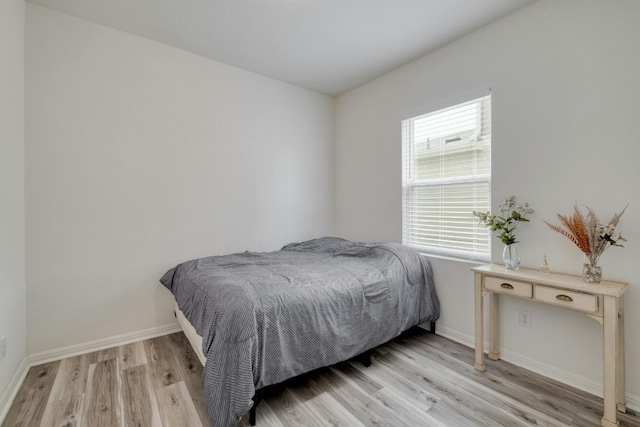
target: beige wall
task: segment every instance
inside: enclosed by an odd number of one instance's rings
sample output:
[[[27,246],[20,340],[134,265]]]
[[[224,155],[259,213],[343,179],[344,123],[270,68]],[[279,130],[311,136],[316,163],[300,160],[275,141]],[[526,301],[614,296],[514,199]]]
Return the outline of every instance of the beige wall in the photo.
[[[489,87],[492,91],[493,128],[492,143],[492,200],[495,207],[502,198],[515,193],[521,201],[529,201],[536,211],[531,221],[518,231],[524,266],[537,268],[545,252],[553,271],[580,274],[582,261],[581,253],[565,238],[549,230],[541,220],[556,221],[556,213],[570,213],[575,201],[589,205],[605,219],[632,202],[619,225],[629,241],[625,248],[611,248],[601,260],[605,278],[632,282],[626,299],[627,327],[627,393],[640,410],[640,297],[636,264],[640,256],[640,207],[637,194],[640,187],[640,142],[637,128],[640,93],[640,25],[640,2],[630,0],[610,2],[577,0],[565,1],[540,0],[532,5],[344,95],[336,100],[336,226],[338,234],[354,239],[401,241],[401,161],[400,120],[429,106]],[[602,336],[600,325],[581,314],[515,300],[506,300],[502,307],[504,358],[595,392],[601,388]],[[433,262],[443,315],[438,328],[444,334],[470,344],[473,332],[472,277],[469,263],[434,258]],[[522,308],[533,312],[533,328],[518,327],[518,310]],[[493,262],[501,262],[501,243],[493,237]]]
[[[7,345],[7,355],[0,363],[0,402],[25,355],[26,346],[25,287],[25,230],[24,207],[25,201],[24,176],[24,35],[25,5],[23,0],[3,0],[0,4],[0,207],[0,337],[5,336]],[[2,419],[2,405],[0,405],[0,419]]]
[[[172,296],[157,282],[161,275],[178,262],[202,256],[248,250],[276,250],[286,243],[331,233],[332,225],[332,178],[333,99],[191,54],[165,45],[66,16],[38,6],[28,5],[26,34],[27,200],[27,278],[28,350],[30,354],[175,323],[172,313]]]

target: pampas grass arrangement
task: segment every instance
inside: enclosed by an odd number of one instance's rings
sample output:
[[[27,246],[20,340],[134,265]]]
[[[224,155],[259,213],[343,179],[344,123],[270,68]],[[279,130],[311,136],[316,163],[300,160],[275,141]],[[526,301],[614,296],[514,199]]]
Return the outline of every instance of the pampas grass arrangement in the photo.
[[[588,260],[590,265],[597,266],[600,257],[605,250],[611,246],[615,246],[624,247],[619,242],[626,240],[619,231],[614,238],[619,220],[625,211],[628,205],[619,213],[613,215],[610,221],[605,225],[601,222],[591,208],[585,206],[587,211],[586,215],[582,212],[576,203],[574,206],[574,214],[567,216],[558,214],[558,218],[564,227],[545,222],[551,229],[565,236],[577,246],[583,253]]]

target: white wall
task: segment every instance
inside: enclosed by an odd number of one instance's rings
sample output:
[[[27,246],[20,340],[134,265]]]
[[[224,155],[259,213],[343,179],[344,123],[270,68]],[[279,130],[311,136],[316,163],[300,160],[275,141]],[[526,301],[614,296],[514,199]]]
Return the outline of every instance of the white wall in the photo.
[[[625,248],[611,248],[601,259],[605,279],[627,281],[632,283],[626,297],[627,393],[640,410],[640,284],[637,264],[640,257],[640,143],[638,125],[640,90],[640,2],[629,0],[611,2],[575,0],[564,2],[541,0],[528,7],[336,99],[336,229],[339,235],[354,239],[401,241],[401,167],[400,118],[442,101],[489,87],[493,94],[493,160],[492,197],[494,207],[503,197],[514,194],[534,207],[533,221],[519,230],[524,267],[538,268],[543,253],[547,253],[552,271],[580,274],[582,259],[579,251],[565,238],[549,230],[541,220],[556,222],[556,213],[570,214],[575,201],[589,205],[605,220],[631,202],[619,226],[629,240]],[[582,314],[506,298],[502,308],[503,357],[593,391],[601,387],[602,337],[600,325]],[[471,264],[433,258],[438,291],[443,303],[439,331],[470,344],[473,333],[473,306]],[[533,312],[533,328],[518,327],[517,316],[519,307]],[[493,238],[493,262],[501,262],[501,243]]]
[[[333,99],[147,40],[86,22],[36,6],[28,5],[26,29],[26,185],[28,350],[30,354],[173,323],[171,295],[157,281],[167,269],[186,259],[245,250],[276,250],[286,243],[332,233],[333,189]]]
[[[8,0],[0,2],[0,81],[0,337],[6,336],[7,348],[7,355],[0,363],[0,403],[4,393],[25,356],[26,347],[25,286],[25,225],[24,214],[25,210],[24,173],[24,37],[25,5],[23,0]]]
[[[272,250],[287,242],[332,233],[332,212],[338,234],[357,240],[401,240],[399,118],[433,104],[487,87],[493,88],[493,202],[513,193],[535,206],[534,221],[519,230],[524,266],[537,267],[543,252],[547,252],[552,270],[579,274],[581,255],[567,240],[545,228],[542,219],[554,220],[556,212],[569,213],[575,199],[607,217],[630,200],[631,204],[620,225],[629,240],[626,249],[612,248],[602,259],[605,278],[632,282],[626,299],[627,391],[633,402],[640,402],[640,294],[633,264],[640,256],[640,207],[636,206],[640,178],[636,99],[640,98],[638,43],[640,5],[635,0],[558,2],[541,0],[529,7],[336,99],[335,154],[332,150],[332,99],[252,74],[172,48],[29,5],[26,32],[26,179],[28,353],[34,353],[171,323],[171,298],[156,280],[167,269],[183,259],[247,249]],[[7,192],[9,228],[2,228],[2,286],[0,290],[0,335],[8,324],[9,357],[0,363],[0,392],[25,355],[22,186],[14,184],[22,180],[22,81],[22,1],[13,0],[0,8],[0,51],[0,78],[2,119],[11,118],[2,129],[2,192]],[[554,373],[585,388],[597,389],[601,381],[601,332],[597,323],[579,314],[507,299],[503,306],[503,357],[542,371]],[[433,259],[443,309],[439,330],[460,340],[472,342],[472,279],[467,262]],[[517,327],[518,308],[533,312],[533,329]],[[500,242],[493,238],[494,261],[499,262]],[[335,199],[332,175],[335,158]]]

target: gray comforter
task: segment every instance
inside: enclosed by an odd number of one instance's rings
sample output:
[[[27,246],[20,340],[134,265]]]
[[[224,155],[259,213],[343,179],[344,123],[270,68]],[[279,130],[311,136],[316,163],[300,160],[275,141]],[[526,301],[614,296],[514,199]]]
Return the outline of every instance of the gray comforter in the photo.
[[[285,246],[281,251],[266,253],[245,252],[237,254],[204,258],[185,262],[170,270],[160,280],[173,294],[179,307],[203,339],[203,351],[206,357],[202,381],[208,412],[214,427],[233,427],[245,412],[251,408],[253,395],[257,389],[280,382],[300,374],[345,360],[388,341],[415,324],[439,319],[439,307],[429,262],[413,250],[395,243],[356,243],[341,239],[328,237]]]

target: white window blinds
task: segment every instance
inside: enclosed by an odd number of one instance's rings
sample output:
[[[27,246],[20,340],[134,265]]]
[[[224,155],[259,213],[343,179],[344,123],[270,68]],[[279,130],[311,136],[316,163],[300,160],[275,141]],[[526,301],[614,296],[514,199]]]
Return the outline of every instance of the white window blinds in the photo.
[[[491,169],[491,95],[476,99],[402,121],[403,161],[403,243],[428,252],[472,259],[488,260],[490,252],[489,231],[472,215],[473,211],[485,212],[489,210]]]

